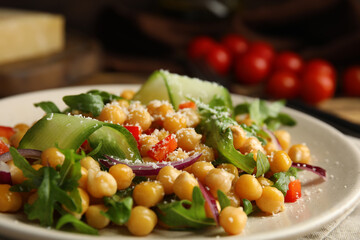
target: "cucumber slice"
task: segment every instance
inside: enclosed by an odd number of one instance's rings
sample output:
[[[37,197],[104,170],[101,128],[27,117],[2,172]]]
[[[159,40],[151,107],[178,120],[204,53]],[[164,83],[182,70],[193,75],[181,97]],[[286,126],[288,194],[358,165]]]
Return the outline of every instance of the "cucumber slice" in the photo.
[[[153,100],[166,100],[170,101],[175,109],[177,110],[180,103],[188,100],[188,98],[195,98],[207,104],[216,96],[224,101],[226,107],[232,110],[232,103],[230,95],[227,89],[216,83],[201,80],[196,78],[192,78],[176,74],[163,70],[155,71],[143,85],[139,91],[135,94],[134,99],[146,104]]]
[[[29,149],[44,150],[48,148],[56,146],[63,149],[78,149],[87,138],[90,144],[94,149],[101,143],[101,147],[96,154],[97,157],[103,157],[104,154],[115,156],[121,159],[136,160],[141,160],[140,154],[137,148],[137,143],[130,132],[123,127],[119,125],[103,122],[93,119],[62,114],[52,113],[46,115],[41,119],[32,127],[26,133],[19,144],[19,148],[24,149]]]

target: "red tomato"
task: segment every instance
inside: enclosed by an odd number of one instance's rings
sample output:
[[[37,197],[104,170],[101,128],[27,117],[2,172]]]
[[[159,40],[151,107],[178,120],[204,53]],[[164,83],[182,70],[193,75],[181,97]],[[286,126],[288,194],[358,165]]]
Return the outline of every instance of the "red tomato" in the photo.
[[[197,59],[204,58],[213,46],[217,44],[216,43],[212,38],[205,36],[201,36],[194,38],[190,43],[188,49],[188,53],[189,57],[193,59]]]
[[[189,108],[196,109],[196,104],[194,102],[190,101],[186,102],[184,102],[178,105],[180,106],[177,108],[182,109]]]
[[[271,65],[274,59],[275,55],[275,53],[273,47],[269,44],[265,42],[255,42],[251,44],[248,51],[256,54],[259,56],[260,56],[267,60],[270,64]]]
[[[10,138],[14,133],[15,135],[15,132],[14,128],[5,126],[0,126],[0,137],[4,137],[8,139],[10,139]]]
[[[285,202],[294,202],[301,197],[301,182],[297,179],[289,183],[288,187],[289,187],[285,197]]]
[[[333,80],[335,83],[336,79],[336,73],[335,69],[332,65],[332,64],[327,61],[320,59],[316,59],[309,61],[306,65],[303,74],[306,79],[306,75],[310,74],[324,74],[330,76]]]
[[[266,78],[269,73],[270,69],[269,63],[267,60],[260,56],[256,54],[250,52],[246,52],[235,64],[235,74],[239,82],[247,84],[254,84],[258,83],[262,81]]]
[[[230,68],[231,64],[231,57],[229,51],[224,47],[220,45],[215,45],[217,46],[212,47],[206,56],[206,61],[209,66],[216,72],[219,74],[223,75],[227,74]]]
[[[284,70],[291,71],[297,74],[303,69],[303,65],[304,65],[302,58],[297,54],[293,52],[282,52],[275,57],[274,64],[274,69],[277,70]]]
[[[235,34],[228,34],[222,38],[221,43],[229,50],[233,57],[238,57],[242,55],[248,50],[249,44],[247,40],[243,37],[241,35]]]
[[[300,88],[300,82],[297,76],[293,72],[282,70],[279,71],[277,71],[273,74],[272,75],[267,83],[266,90],[267,94],[271,97],[277,99],[281,98],[290,99],[296,98],[298,96]]]
[[[344,93],[349,96],[356,96],[360,97],[360,66],[352,66],[346,70],[344,74],[343,81]]]
[[[0,155],[5,153],[9,151],[9,147],[8,146],[5,142],[0,139]]]
[[[302,87],[301,88],[301,96],[304,101],[311,104],[315,104],[327,99],[333,97],[335,90],[335,82],[333,78],[331,75],[317,72],[313,73],[310,73],[303,76],[301,83]]]

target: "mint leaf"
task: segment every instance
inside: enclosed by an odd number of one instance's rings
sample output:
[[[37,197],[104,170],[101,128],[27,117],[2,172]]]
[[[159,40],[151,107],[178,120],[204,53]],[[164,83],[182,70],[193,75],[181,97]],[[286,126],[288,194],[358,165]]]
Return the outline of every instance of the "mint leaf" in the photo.
[[[205,200],[203,196],[199,187],[194,187],[193,194],[193,201],[184,200],[162,203],[158,204],[157,206],[159,210],[158,215],[159,219],[168,226],[173,229],[185,229],[189,228],[191,229],[195,229],[212,226],[216,226],[215,225],[214,219],[206,217],[204,205],[205,205]]]
[[[77,218],[70,214],[65,214],[59,219],[56,225],[56,229],[61,229],[64,225],[69,224],[73,225],[75,229],[79,232],[87,234],[96,235],[98,235],[98,230],[93,228]]]
[[[268,159],[265,154],[260,151],[258,151],[257,154],[257,159],[256,164],[257,168],[256,177],[260,177],[261,176],[270,170],[270,165]]]
[[[80,94],[78,95],[71,95],[65,96],[63,97],[63,101],[69,106],[71,110],[78,110],[85,113],[92,113],[94,117],[99,116],[104,106],[104,103],[101,96],[97,95],[89,94]]]
[[[108,211],[102,214],[108,218],[113,222],[117,224],[121,225],[127,222],[130,217],[131,211],[133,204],[133,200],[131,196],[131,191],[124,190],[126,191],[122,191],[116,192],[118,193],[113,196],[109,197],[105,197],[103,198],[105,206],[109,207]]]
[[[39,107],[47,113],[60,113],[61,111],[59,109],[53,102],[49,101],[42,101],[44,102],[35,103],[34,105],[35,107]]]
[[[273,186],[274,187],[275,187],[282,192],[284,196],[285,196],[288,190],[288,186],[290,182],[290,177],[292,176],[296,178],[297,178],[297,169],[292,167],[290,167],[290,169],[286,172],[279,172],[274,174],[271,179],[275,182]]]
[[[218,200],[220,204],[221,210],[222,210],[228,206],[232,205],[231,204],[230,200],[226,195],[225,193],[220,190],[217,191]]]

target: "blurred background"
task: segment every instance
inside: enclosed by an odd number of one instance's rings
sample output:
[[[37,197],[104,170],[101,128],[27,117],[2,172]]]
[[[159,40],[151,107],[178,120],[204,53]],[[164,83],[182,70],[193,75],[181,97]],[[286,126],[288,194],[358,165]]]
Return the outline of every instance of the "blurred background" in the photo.
[[[347,118],[354,122],[360,122],[360,0],[192,0],[109,0],[97,1],[93,0],[61,1],[33,0],[0,0],[0,97],[31,91],[50,88],[86,84],[123,83],[141,83],[156,69],[167,69],[173,72],[218,82],[228,87],[231,92],[270,99],[287,98],[329,111],[347,109]],[[7,9],[26,10],[31,12],[15,12]],[[43,13],[47,13],[44,19],[37,18]]]

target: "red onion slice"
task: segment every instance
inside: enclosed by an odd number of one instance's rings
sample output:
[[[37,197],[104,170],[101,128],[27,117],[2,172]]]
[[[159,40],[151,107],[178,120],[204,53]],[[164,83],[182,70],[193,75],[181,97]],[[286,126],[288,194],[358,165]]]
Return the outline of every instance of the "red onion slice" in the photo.
[[[263,130],[268,134],[271,139],[271,142],[274,143],[277,149],[278,150],[282,150],[282,148],[279,141],[272,131],[271,132],[268,128],[264,127],[263,126]]]
[[[326,180],[326,170],[320,167],[311,165],[310,164],[298,163],[292,163],[292,167],[294,167],[296,168],[310,171],[320,176],[325,180]]]
[[[0,184],[7,184],[12,185],[12,181],[9,167],[5,162],[0,161]]]
[[[100,163],[109,168],[110,167],[119,163],[124,164],[130,167],[137,176],[144,176],[157,175],[160,170],[164,167],[169,165],[179,170],[183,169],[191,165],[195,162],[200,158],[201,154],[194,154],[194,155],[181,161],[167,162],[155,163],[133,164],[131,164],[127,161],[122,161],[118,160],[106,155],[104,156],[109,160],[103,159],[99,159]]]
[[[17,149],[17,150],[23,157],[33,159],[40,159],[42,151],[31,149]],[[9,161],[13,159],[10,153],[11,152],[8,152],[1,155],[0,156],[0,162],[5,162]]]
[[[219,212],[217,207],[216,200],[206,187],[199,181],[198,180],[200,191],[201,189],[202,194],[205,199],[205,200],[208,204],[212,213],[214,219],[218,227],[219,225]]]

